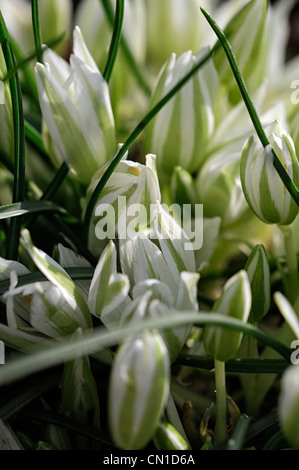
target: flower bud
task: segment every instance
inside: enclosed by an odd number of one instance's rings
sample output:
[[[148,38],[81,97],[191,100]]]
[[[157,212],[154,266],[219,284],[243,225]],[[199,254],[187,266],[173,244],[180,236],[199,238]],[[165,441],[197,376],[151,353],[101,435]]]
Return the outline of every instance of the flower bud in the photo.
[[[250,282],[252,297],[251,318],[253,322],[258,322],[266,315],[270,307],[271,295],[270,270],[267,254],[263,245],[259,244],[254,248],[249,257],[245,266],[246,271]]]
[[[143,448],[154,435],[168,398],[169,388],[169,360],[165,345],[160,335],[156,332],[145,331],[138,336],[127,338],[118,351],[112,369],[109,387],[109,418],[110,428],[115,444],[119,447],[126,450],[137,450]]]
[[[192,173],[197,170],[205,157],[205,149],[208,139],[214,128],[214,111],[219,85],[217,73],[211,60],[192,77],[163,108],[147,127],[145,136],[146,148],[158,156],[157,162],[158,168],[167,180],[177,165]],[[150,104],[150,109],[159,101],[197,64],[207,53],[207,49],[204,49],[194,56],[190,50],[184,53],[177,58],[175,54],[171,55],[170,59],[166,62],[160,73]]]
[[[162,421],[159,425],[154,438],[154,441],[158,450],[166,450],[170,451],[177,450],[190,450],[190,446],[177,430],[170,423]]]
[[[244,146],[242,151],[240,172],[243,191],[248,204],[256,215],[265,223],[272,224],[288,225],[292,223],[298,213],[298,207],[287,190],[273,165],[273,160],[272,147],[278,157],[296,186],[299,186],[299,163],[295,151],[293,141],[285,129],[277,121],[266,127],[266,131],[270,144],[264,149],[256,137],[252,136],[248,139]]]
[[[36,77],[42,114],[52,141],[52,148],[55,160],[67,162],[74,177],[83,183],[88,184],[95,172],[113,156],[116,146],[114,119],[111,106],[108,86],[98,69],[87,48],[79,28],[74,29],[74,52],[71,56],[69,64],[48,48],[44,54],[45,65],[38,63],[36,67]]]
[[[293,365],[288,367],[282,376],[278,410],[279,419],[284,433],[291,444],[295,449],[299,449],[299,436],[298,431],[299,409],[299,365]]]
[[[100,240],[109,239],[113,239],[118,235],[120,239],[134,238],[133,237],[137,231],[147,231],[155,212],[151,206],[157,203],[161,197],[159,184],[156,169],[156,157],[150,154],[146,156],[146,163],[145,165],[131,161],[123,160],[119,163],[117,167],[109,179],[102,192],[96,205],[95,214],[91,221],[89,232],[89,247],[96,254],[100,246]],[[87,191],[85,204],[87,203],[96,186],[107,169],[106,165],[95,173],[89,186]]]
[[[227,281],[223,289],[222,295],[215,303],[212,309],[212,312],[220,313],[229,317],[235,318],[245,323],[247,322],[250,313],[251,303],[251,294],[250,285],[247,274],[244,270],[241,270]],[[207,325],[204,330],[204,345],[206,352],[219,361],[226,361],[234,357],[238,351],[242,340],[243,334],[240,332]]]

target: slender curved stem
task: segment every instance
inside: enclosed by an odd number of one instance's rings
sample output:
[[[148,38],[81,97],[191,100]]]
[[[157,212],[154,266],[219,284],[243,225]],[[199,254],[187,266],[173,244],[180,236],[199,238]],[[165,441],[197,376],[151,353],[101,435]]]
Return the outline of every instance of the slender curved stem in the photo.
[[[36,50],[36,53],[37,61],[41,63],[43,62],[43,54],[42,43],[40,25],[39,19],[39,15],[38,0],[31,0],[32,10],[32,21],[34,38]]]
[[[147,81],[145,74],[142,73],[141,69],[142,67],[138,64],[137,64],[135,59],[125,38],[121,36],[120,41],[120,45],[125,57],[128,64],[142,90],[149,96],[151,93],[151,87]],[[100,0],[108,20],[113,28],[114,24],[114,19],[113,14],[109,0]]]
[[[233,73],[238,86],[247,109],[257,134],[264,148],[270,144],[269,141],[263,129],[263,127],[257,112],[248,92],[246,85],[242,76],[232,49],[230,44],[224,33],[216,23],[203,8],[200,9],[217,36],[225,52]],[[299,191],[282,164],[272,147],[273,160],[273,164],[288,191],[299,208]]]
[[[114,64],[116,59],[118,48],[120,41],[124,12],[124,0],[117,0],[116,7],[114,26],[111,42],[109,50],[107,62],[104,69],[103,76],[108,83],[111,77],[112,72]]]

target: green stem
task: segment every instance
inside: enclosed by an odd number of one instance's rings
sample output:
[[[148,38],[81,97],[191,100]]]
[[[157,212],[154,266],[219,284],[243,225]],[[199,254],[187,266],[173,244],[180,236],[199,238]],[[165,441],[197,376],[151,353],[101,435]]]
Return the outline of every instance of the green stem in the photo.
[[[38,0],[31,0],[32,10],[32,21],[34,38],[36,50],[36,54],[37,60],[38,62],[43,63],[43,53],[41,35],[40,24],[39,19],[39,15]]]
[[[269,141],[263,129],[263,127],[257,112],[248,92],[246,85],[242,76],[232,49],[231,46],[224,33],[215,22],[202,7],[201,10],[207,20],[217,36],[222,46],[227,57],[236,81],[254,127],[263,147],[270,145]],[[273,161],[273,165],[291,196],[299,208],[299,191],[282,164],[272,147]]]
[[[124,10],[124,0],[117,0],[116,7],[114,26],[111,42],[109,50],[107,62],[103,74],[103,76],[108,83],[111,77],[112,71],[116,58],[119,44],[121,35],[121,31],[123,22]]]
[[[24,121],[21,88],[18,75],[16,73],[9,81],[12,104],[12,108],[14,128],[14,173],[13,196],[13,202],[19,202],[24,200],[25,196],[25,150]],[[19,238],[21,227],[21,218],[13,218],[10,223],[6,253],[7,259],[17,259],[18,255]],[[9,39],[7,28],[0,10],[0,40],[8,73],[15,68],[15,62],[13,53]]]
[[[142,73],[142,68],[140,64],[137,64],[128,44],[125,38],[121,36],[120,41],[120,45],[123,52],[125,56],[126,60],[138,83],[145,93],[150,97],[151,91],[151,87],[147,81],[146,77],[144,73]],[[101,0],[102,6],[104,10],[108,20],[112,27],[114,26],[114,17],[112,9],[110,4],[108,0]]]
[[[226,416],[227,412],[226,401],[226,393],[225,370],[225,362],[215,359],[215,374],[216,396],[216,408],[217,412],[216,416],[215,435],[215,445],[218,445],[227,439],[227,427]]]
[[[101,193],[110,177],[121,160],[127,151],[129,149],[146,126],[182,87],[186,84],[195,73],[209,61],[219,48],[219,42],[181,79],[153,108],[152,108],[138,124],[117,152],[98,183],[92,194],[87,206],[83,223],[83,236],[85,240],[87,240],[89,227],[95,206]]]

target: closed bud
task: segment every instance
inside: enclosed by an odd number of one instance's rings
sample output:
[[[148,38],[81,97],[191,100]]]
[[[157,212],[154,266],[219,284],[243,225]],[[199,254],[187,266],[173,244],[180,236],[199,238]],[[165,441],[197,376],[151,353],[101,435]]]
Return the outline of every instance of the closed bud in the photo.
[[[270,306],[271,294],[270,271],[269,263],[266,251],[263,245],[259,244],[254,248],[249,257],[245,266],[246,271],[250,282],[252,297],[251,318],[253,322],[259,322],[267,313]]]
[[[191,450],[189,445],[179,432],[174,428],[174,426],[167,422],[162,421],[159,425],[155,435],[154,440],[156,446],[158,450],[166,450],[170,451],[177,450]]]
[[[169,388],[169,361],[166,347],[159,333],[146,330],[136,337],[128,337],[118,351],[111,372],[109,391],[109,419],[111,434],[116,445],[120,448],[127,450],[137,450],[145,447],[155,433],[168,398]]]
[[[265,223],[272,224],[288,225],[292,223],[298,213],[298,208],[275,169],[273,163],[273,149],[290,177],[297,187],[299,183],[299,163],[295,151],[294,144],[291,137],[278,121],[277,121],[266,127],[266,131],[270,145],[264,148],[255,136],[251,136],[245,144],[242,150],[240,175],[243,191],[248,204],[256,215]]]
[[[160,170],[168,180],[169,176],[177,165],[192,173],[197,170],[205,157],[205,149],[208,139],[214,128],[214,109],[217,97],[219,83],[217,73],[211,60],[197,72],[175,95],[149,124],[146,129],[146,148],[158,156],[157,163],[160,176]],[[167,94],[207,53],[207,49],[204,49],[194,56],[190,50],[184,53],[177,58],[175,54],[171,55],[170,59],[166,62],[160,73],[150,104],[151,108]]]
[[[113,156],[116,146],[114,118],[110,101],[108,85],[102,76],[87,48],[79,28],[77,26],[74,31],[74,51],[70,58],[70,64],[48,48],[44,54],[44,65],[39,63],[36,66],[36,77],[42,114],[46,125],[44,129],[46,147],[48,147],[54,155],[53,159],[59,162],[66,161],[74,177],[82,183],[89,184],[93,174]]]
[[[214,312],[222,314],[228,317],[234,318],[246,323],[250,314],[251,302],[251,294],[250,285],[247,274],[244,270],[241,270],[227,281],[223,289],[222,295],[215,303],[212,309],[212,314]],[[216,360],[224,362],[234,357],[238,351],[242,340],[243,334],[240,332],[207,325],[204,331],[204,344],[206,352],[215,358]]]
[[[147,231],[151,221],[155,215],[155,204],[161,199],[160,190],[156,168],[156,159],[155,155],[150,154],[146,156],[146,165],[132,161],[126,160],[121,161],[109,179],[102,192],[96,204],[95,215],[91,221],[89,232],[89,246],[92,251],[96,253],[100,249],[99,240],[115,239],[118,234],[120,239],[133,238],[138,232]],[[107,165],[95,173],[89,186],[86,195],[86,205],[94,190],[107,168]]]
[[[290,443],[295,449],[299,449],[299,436],[298,431],[299,409],[299,365],[293,365],[288,367],[282,376],[278,410],[279,419],[284,433]]]

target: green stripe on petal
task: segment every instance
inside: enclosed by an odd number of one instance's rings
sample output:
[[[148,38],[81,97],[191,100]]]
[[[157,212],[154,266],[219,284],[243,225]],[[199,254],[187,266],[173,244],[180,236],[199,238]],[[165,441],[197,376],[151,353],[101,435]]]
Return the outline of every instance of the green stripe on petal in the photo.
[[[259,244],[252,251],[246,263],[245,268],[250,282],[252,297],[251,317],[253,322],[258,322],[266,315],[270,307],[271,295],[270,268],[266,251],[263,245]]]
[[[299,184],[299,163],[295,153],[293,141],[277,120],[265,128],[269,137],[270,145],[264,148],[252,135],[245,144],[242,151],[240,172],[243,191],[248,204],[256,215],[265,223],[273,224],[288,225],[292,223],[298,213],[298,208],[295,203],[291,198],[282,181],[279,177],[274,167],[272,147],[296,186]]]
[[[58,288],[61,292],[66,301],[74,311],[79,313],[77,314],[81,316],[81,324],[84,329],[92,327],[91,314],[82,294],[74,282],[62,267],[49,256],[41,250],[35,247],[33,244],[28,230],[23,230],[22,234],[28,253],[38,268],[52,284]]]

